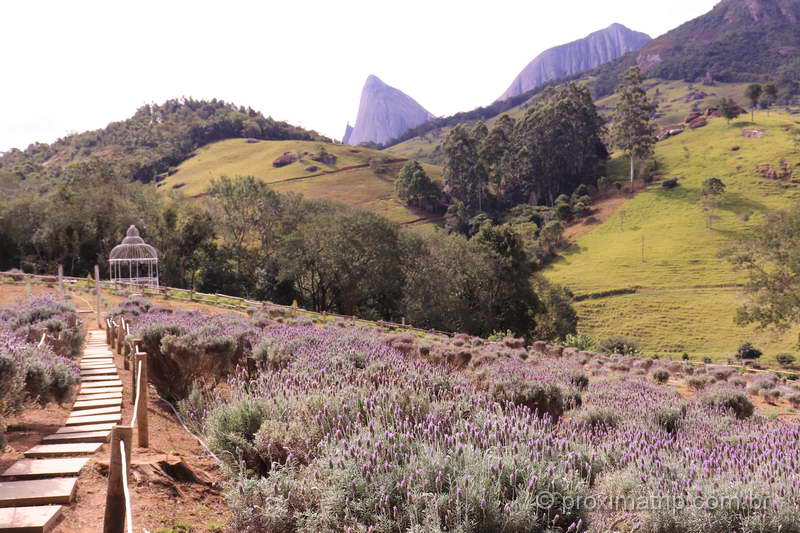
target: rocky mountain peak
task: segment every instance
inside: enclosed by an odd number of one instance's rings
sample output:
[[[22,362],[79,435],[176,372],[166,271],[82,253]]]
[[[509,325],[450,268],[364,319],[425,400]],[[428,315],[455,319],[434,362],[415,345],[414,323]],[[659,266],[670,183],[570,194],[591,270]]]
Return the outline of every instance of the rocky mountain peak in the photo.
[[[386,84],[375,75],[369,75],[366,80],[361,93],[358,115],[355,124],[352,129],[346,130],[346,138],[342,141],[347,144],[356,145],[366,142],[373,142],[379,144],[385,143],[397,137],[408,129],[416,126],[434,116],[413,99],[401,91]]]
[[[552,80],[568,76],[592,69],[618,58],[626,53],[638,50],[652,39],[644,33],[634,31],[619,23],[614,23],[604,29],[592,33],[584,38],[546,50],[533,59],[520,73],[504,93],[497,100],[503,100],[523,93],[536,88]]]

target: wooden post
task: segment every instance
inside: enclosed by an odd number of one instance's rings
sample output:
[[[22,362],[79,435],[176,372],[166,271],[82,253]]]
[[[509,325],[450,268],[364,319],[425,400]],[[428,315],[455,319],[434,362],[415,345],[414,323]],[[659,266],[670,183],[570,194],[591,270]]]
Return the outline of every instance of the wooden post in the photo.
[[[122,358],[123,356],[124,369],[129,370],[130,366],[131,354],[130,347],[127,342],[123,342]]]
[[[116,350],[117,354],[122,355],[122,348],[124,341],[124,318],[120,315],[117,330],[117,343]]]
[[[111,340],[112,330],[110,326],[110,323],[108,318],[107,317],[105,322],[106,324],[105,332],[106,334],[106,344],[110,346],[111,346]]]
[[[95,281],[96,303],[96,316],[97,326],[100,330],[102,328],[101,317],[101,297],[100,282],[99,275],[100,277],[99,265],[95,265],[94,268]]]
[[[66,300],[65,290],[63,276],[63,265],[59,264],[58,267],[58,279],[60,294],[62,301]]]
[[[125,525],[126,505],[124,493],[122,473],[123,466],[127,468],[126,474],[130,472],[130,465],[132,437],[132,426],[117,426],[112,430],[110,462],[103,531],[105,533],[124,533]],[[126,455],[124,465],[119,443],[123,441],[125,445]]]
[[[139,395],[139,402],[137,412],[137,427],[138,445],[143,448],[149,448],[149,442],[148,405],[148,389],[147,384],[148,380],[147,367],[147,354],[143,352],[137,352],[135,355],[140,371],[140,375],[137,386],[137,390]]]
[[[138,366],[135,359],[131,369],[131,405],[135,404],[135,402],[137,391],[137,368]]]

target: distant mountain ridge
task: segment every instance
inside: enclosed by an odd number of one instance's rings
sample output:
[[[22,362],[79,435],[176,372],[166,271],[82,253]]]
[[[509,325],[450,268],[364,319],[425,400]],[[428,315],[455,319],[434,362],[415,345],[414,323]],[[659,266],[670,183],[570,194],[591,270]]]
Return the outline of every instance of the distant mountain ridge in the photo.
[[[647,34],[631,30],[623,25],[615,23],[604,29],[592,33],[582,39],[548,49],[537,56],[522,70],[509,87],[497,100],[502,100],[519,95],[543,85],[550,81],[587,71],[614,60],[629,52],[636,51],[652,40]]]
[[[636,64],[649,76],[670,79],[696,80],[703,77],[726,81],[752,81],[767,77],[775,81],[797,81],[800,77],[800,0],[722,0],[710,12],[687,22],[645,45],[636,56]]]
[[[343,142],[347,144],[356,145],[366,142],[372,142],[378,144],[383,144],[395,138],[402,133],[434,117],[433,115],[413,99],[401,91],[386,84],[374,75],[370,75],[367,79],[361,93],[359,109],[356,124],[352,128],[348,125]]]

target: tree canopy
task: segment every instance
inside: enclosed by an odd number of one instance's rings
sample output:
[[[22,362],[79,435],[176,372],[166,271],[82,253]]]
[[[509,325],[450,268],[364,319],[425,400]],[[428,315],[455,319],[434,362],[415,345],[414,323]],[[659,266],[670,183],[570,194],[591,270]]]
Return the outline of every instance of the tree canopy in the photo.
[[[749,276],[745,289],[751,301],[737,311],[737,323],[742,324],[756,324],[761,327],[775,327],[781,330],[800,322],[800,208],[796,207],[788,211],[780,211],[769,213],[763,223],[742,238],[734,249],[729,251],[729,258],[736,269],[744,272]]]

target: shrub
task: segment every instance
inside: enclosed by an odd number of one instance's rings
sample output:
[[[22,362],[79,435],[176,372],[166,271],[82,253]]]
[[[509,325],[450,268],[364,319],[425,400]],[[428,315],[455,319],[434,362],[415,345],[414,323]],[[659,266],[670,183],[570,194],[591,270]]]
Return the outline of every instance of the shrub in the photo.
[[[776,354],[776,359],[779,364],[784,367],[792,365],[796,359],[792,354],[786,353],[782,353],[777,355]]]
[[[662,384],[666,383],[669,379],[670,375],[666,369],[657,369],[650,374],[656,382]]]
[[[685,380],[686,385],[693,391],[697,391],[701,390],[705,387],[707,383],[706,379],[700,376],[691,376]]]
[[[754,411],[754,405],[744,392],[735,389],[725,388],[718,388],[709,392],[702,398],[702,402],[707,406],[718,409],[731,411],[736,417],[741,419],[750,417]]]
[[[245,398],[231,404],[220,406],[210,412],[206,421],[208,445],[223,462],[227,467],[235,471],[239,470],[242,465],[247,469],[263,474],[268,471],[270,465],[264,463],[257,452],[255,445],[255,437],[267,417],[267,409],[262,403],[248,398]]]
[[[584,390],[588,387],[589,383],[589,379],[584,372],[573,372],[569,378],[569,382],[579,390]]]
[[[633,355],[637,355],[640,353],[638,343],[631,339],[620,336],[615,336],[604,339],[598,343],[597,348],[599,351],[610,354]]]
[[[493,381],[489,388],[489,392],[493,400],[503,404],[510,404],[516,406],[523,406],[542,415],[548,415],[555,419],[559,418],[565,411],[564,399],[561,388],[554,384],[541,383],[529,381],[519,377],[506,376]]]
[[[795,392],[790,394],[786,396],[787,401],[795,408],[800,408],[800,393]]]
[[[750,360],[759,358],[763,352],[755,347],[749,342],[744,342],[746,343],[741,344],[736,353],[736,358],[743,360]]]
[[[681,409],[664,407],[657,410],[654,415],[654,421],[656,425],[669,433],[675,433],[680,427],[685,415],[685,409]]]
[[[581,410],[576,417],[577,421],[593,428],[603,427],[612,428],[617,426],[619,422],[619,416],[618,412],[608,407],[596,406],[591,406]]]
[[[595,341],[591,336],[584,334],[567,334],[561,344],[566,347],[572,347],[584,351],[591,350],[595,345]]]

